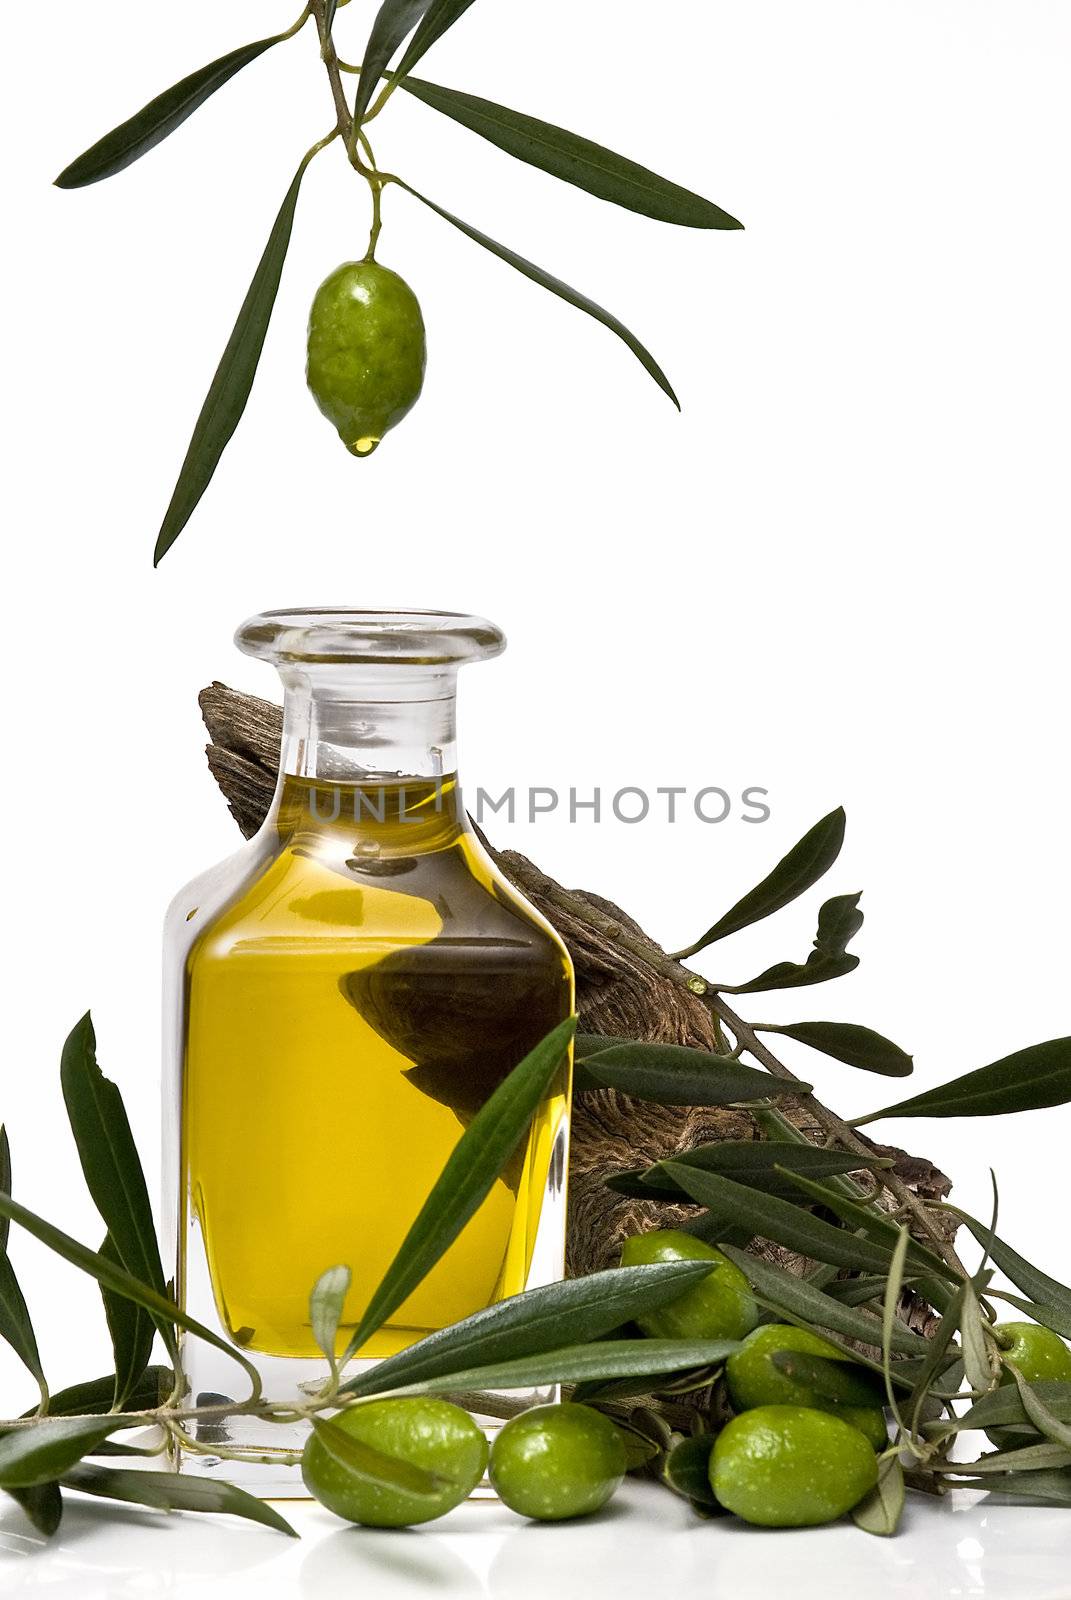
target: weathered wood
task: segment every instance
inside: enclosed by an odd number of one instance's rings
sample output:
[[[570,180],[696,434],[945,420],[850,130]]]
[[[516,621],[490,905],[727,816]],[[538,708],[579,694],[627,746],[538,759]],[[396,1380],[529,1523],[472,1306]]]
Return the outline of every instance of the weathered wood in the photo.
[[[645,1165],[706,1141],[761,1137],[747,1111],[656,1106],[605,1089],[575,1096],[572,1135],[569,1204],[569,1263],[573,1273],[587,1272],[615,1263],[623,1236],[656,1221],[666,1226],[694,1213],[694,1209],[622,1198],[606,1188],[603,1179],[612,1172]],[[711,1049],[714,1043],[710,1012],[702,1000],[667,979],[637,953],[608,938],[562,904],[561,887],[517,851],[499,851],[484,840],[499,869],[557,929],[570,950],[576,972],[578,1012],[584,1031]],[[207,748],[208,764],[243,834],[249,838],[263,822],[276,786],[282,723],[280,707],[216,683],[201,692],[200,705],[211,741]],[[943,1198],[951,1189],[950,1181],[929,1162],[889,1147],[873,1146],[894,1156],[899,1175],[923,1198]],[[664,960],[664,953],[622,909],[587,891],[571,891],[568,898],[610,915]],[[813,1138],[819,1133],[802,1101],[781,1101],[785,1115]],[[788,1265],[804,1265],[781,1248],[762,1243],[761,1252]],[[928,1310],[911,1306],[911,1321],[926,1327]]]

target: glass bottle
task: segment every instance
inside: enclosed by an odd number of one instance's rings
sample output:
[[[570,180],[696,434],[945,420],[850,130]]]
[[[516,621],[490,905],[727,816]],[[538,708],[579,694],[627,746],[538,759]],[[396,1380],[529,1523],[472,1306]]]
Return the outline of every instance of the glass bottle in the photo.
[[[279,782],[265,823],[243,851],[187,886],[169,908],[166,933],[165,1165],[179,1302],[255,1362],[271,1399],[297,1398],[327,1373],[308,1321],[309,1288],[327,1267],[344,1262],[354,1274],[340,1329],[339,1353],[470,1118],[513,1065],[573,1008],[572,968],[558,935],[498,872],[470,828],[457,782],[454,697],[458,666],[498,655],[506,641],[485,620],[439,612],[268,612],[245,623],[235,637],[240,650],[277,666],[286,691]],[[528,1139],[440,1264],[356,1357],[354,1371],[506,1296],[562,1276],[569,1087],[567,1066],[534,1117]],[[202,1422],[180,1464],[272,1494],[302,1492],[295,1468],[273,1463],[273,1453],[301,1447],[302,1429],[242,1417]],[[225,1353],[186,1335],[182,1354],[191,1402],[243,1394],[242,1371]],[[258,1466],[213,1455],[220,1445],[265,1453]]]

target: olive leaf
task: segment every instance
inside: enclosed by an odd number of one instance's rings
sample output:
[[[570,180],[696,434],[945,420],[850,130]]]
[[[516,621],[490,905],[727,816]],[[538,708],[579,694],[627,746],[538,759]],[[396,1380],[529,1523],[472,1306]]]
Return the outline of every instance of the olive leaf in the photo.
[[[994,1386],[996,1379],[990,1364],[980,1303],[972,1285],[965,1282],[960,1292],[960,1329],[963,1359],[966,1376],[971,1388],[983,1393]]]
[[[428,11],[431,0],[384,0],[374,19],[364,52],[353,111],[353,121],[357,126],[361,123],[370,105],[375,89],[395,51]]]
[[[1032,1428],[1033,1424],[1024,1406],[1022,1396],[1016,1387],[1003,1386],[986,1394],[976,1401],[966,1413],[941,1425],[949,1431],[984,1430],[997,1427]],[[1050,1414],[1061,1422],[1071,1422],[1071,1382],[1041,1381],[1031,1385],[1032,1392]]]
[[[82,187],[112,176],[123,170],[164,140],[230,79],[274,45],[292,36],[290,30],[237,48],[187,76],[151,100],[133,116],[106,134],[69,164],[54,181],[62,190]]]
[[[1071,1450],[1047,1439],[1043,1443],[989,1453],[971,1462],[947,1461],[942,1469],[947,1473],[958,1476],[970,1476],[996,1472],[1050,1470],[1071,1465]]]
[[[63,1047],[60,1072],[62,1092],[87,1187],[107,1228],[116,1263],[163,1296],[165,1281],[144,1175],[119,1088],[102,1074],[97,1060],[95,1034],[90,1013],[86,1013],[71,1031]],[[159,1330],[173,1357],[176,1349],[170,1316],[159,1321]],[[135,1327],[124,1330],[134,1339]],[[133,1359],[133,1350],[123,1352]]]
[[[12,1186],[12,1173],[10,1145],[5,1125],[0,1124],[0,1193],[10,1195]],[[9,1219],[0,1219],[0,1251],[6,1250],[10,1231]]]
[[[879,1536],[892,1536],[897,1530],[901,1521],[905,1500],[905,1482],[902,1466],[895,1455],[885,1457],[880,1463],[878,1482],[874,1489],[854,1507],[851,1514],[854,1524],[864,1531]]]
[[[766,1238],[813,1259],[848,1268],[885,1272],[893,1253],[886,1247],[817,1218],[796,1204],[743,1185],[714,1172],[703,1171],[669,1159],[662,1166],[692,1199],[749,1228],[753,1236]]]
[[[739,1342],[726,1340],[647,1339],[597,1340],[588,1344],[569,1346],[511,1360],[454,1371],[391,1389],[396,1394],[449,1394],[463,1390],[493,1391],[536,1388],[561,1383],[580,1383],[629,1377],[655,1377],[694,1368],[717,1368],[740,1348]]]
[[[109,1375],[72,1385],[52,1395],[49,1402],[49,1417],[56,1417],[104,1414],[111,1410],[116,1390],[116,1374]],[[174,1375],[170,1369],[162,1366],[153,1366],[145,1369],[127,1396],[126,1405],[130,1411],[153,1410],[165,1401],[174,1383]]]
[[[1058,1471],[1008,1472],[998,1475],[957,1480],[955,1487],[984,1490],[991,1493],[1013,1496],[1017,1499],[1035,1500],[1043,1503],[1071,1507],[1071,1470]]]
[[[180,535],[204,493],[243,414],[252,387],[273,310],[292,231],[301,182],[315,148],[304,156],[285,196],[197,420],[178,479],[160,529],[154,553],[154,565],[158,565]]]
[[[43,1405],[48,1402],[48,1390],[33,1325],[23,1292],[8,1255],[9,1219],[4,1217],[0,1229],[0,1337],[13,1349],[37,1383]],[[0,1197],[11,1196],[11,1165],[10,1148],[5,1128],[0,1125]]]
[[[369,1395],[402,1383],[438,1376],[452,1371],[538,1355],[562,1346],[593,1341],[634,1320],[637,1316],[673,1301],[710,1272],[708,1262],[677,1261],[613,1269],[541,1287],[510,1297],[451,1326],[431,1334],[343,1385],[340,1394]]]
[[[398,180],[399,186],[465,235],[526,277],[607,327],[623,341],[662,390],[679,410],[680,403],[667,377],[653,356],[631,331],[613,315],[590,299],[528,260],[463,221],[405,182]]]
[[[757,1032],[773,1033],[789,1037],[846,1064],[881,1075],[896,1077],[909,1076],[913,1070],[913,1058],[893,1042],[871,1029],[852,1023],[819,1021],[780,1025],[770,1024],[753,1025]]]
[[[562,1067],[577,1023],[572,1017],[555,1027],[512,1071],[486,1101],[459,1140],[354,1331],[341,1362],[345,1364],[435,1266],[485,1199],[509,1158],[527,1133],[534,1113]]]
[[[332,33],[337,7],[337,0],[325,0],[323,19],[323,32],[325,39],[330,37]]]
[[[1063,1421],[1047,1406],[1041,1396],[1036,1393],[1034,1387],[1025,1380],[1022,1373],[1013,1362],[1004,1363],[1012,1375],[1026,1415],[1035,1428],[1047,1439],[1065,1449],[1071,1449],[1071,1423]]]
[[[150,1361],[155,1331],[153,1320],[143,1309],[105,1286],[100,1286],[115,1362],[114,1403],[116,1409],[122,1410],[130,1395],[136,1388]],[[108,1233],[99,1253],[118,1267],[123,1265],[111,1234]]]
[[[793,1178],[797,1174],[818,1178],[864,1170],[883,1170],[892,1166],[892,1158],[875,1155],[861,1155],[804,1144],[793,1146],[758,1140],[728,1140],[699,1146],[676,1154],[671,1159],[676,1163],[721,1173],[738,1181],[766,1189],[775,1188],[779,1193],[781,1184],[788,1191],[794,1188]],[[647,1169],[656,1181],[661,1181],[664,1163],[660,1162]]]
[[[62,1486],[95,1496],[152,1507],[156,1509],[230,1513],[297,1538],[296,1530],[270,1505],[234,1485],[190,1475],[151,1471],[112,1469],[81,1463],[63,1472],[60,1479]]]
[[[196,1320],[168,1299],[100,1254],[90,1250],[73,1238],[8,1197],[0,1195],[0,1216],[6,1215],[59,1255],[113,1291],[126,1297],[152,1314],[155,1320],[174,1322],[229,1355],[242,1366],[251,1380],[255,1393],[259,1393],[260,1378],[256,1368],[224,1338]]]
[[[583,1059],[583,1081],[664,1105],[708,1105],[725,1106],[748,1101],[800,1095],[809,1092],[810,1085],[777,1079],[763,1070],[747,1066],[732,1058],[681,1045],[628,1043],[597,1052]]]
[[[415,1497],[432,1500],[449,1485],[451,1480],[407,1461],[379,1451],[345,1431],[334,1422],[315,1416],[310,1420],[315,1436],[335,1463],[349,1476],[377,1488],[387,1487]]]
[[[817,1182],[800,1171],[792,1171],[786,1166],[785,1173],[797,1190],[816,1203],[833,1211],[848,1226],[885,1245],[893,1253],[901,1235],[900,1227],[874,1205],[862,1204],[828,1185]],[[953,1276],[944,1260],[927,1246],[909,1236],[907,1251],[908,1262],[915,1268],[935,1272],[941,1279]],[[938,1286],[927,1284],[927,1292]]]
[[[893,1375],[893,1339],[898,1320],[897,1310],[902,1292],[904,1272],[911,1239],[907,1226],[900,1228],[900,1233],[889,1267],[882,1312],[881,1368],[885,1383],[886,1398],[901,1434],[905,1431],[904,1419],[898,1405]]]
[[[62,1517],[62,1498],[58,1483],[53,1481],[30,1487],[9,1487],[4,1491],[18,1503],[35,1529],[46,1537],[51,1537],[59,1528]]]
[[[715,1440],[713,1434],[701,1434],[679,1440],[666,1455],[661,1471],[661,1479],[668,1487],[691,1503],[712,1511],[721,1509],[710,1484],[710,1462]]]
[[[953,1299],[930,1338],[929,1347],[915,1378],[914,1387],[905,1405],[905,1414],[910,1420],[911,1431],[917,1434],[924,1405],[935,1381],[949,1363],[952,1342],[959,1329],[962,1314],[964,1285]]]
[[[437,40],[467,11],[473,0],[433,0],[426,12],[399,63],[395,77],[404,78]]]
[[[91,1417],[46,1418],[0,1436],[0,1487],[32,1487],[54,1480],[116,1430],[143,1425],[143,1418],[111,1414],[104,1419]]]
[[[858,908],[859,894],[834,897],[823,904],[820,910],[814,948],[803,964],[783,962],[770,967],[755,978],[741,985],[717,985],[726,992],[735,994],[753,993],[807,986],[828,981],[848,974],[859,965],[859,957],[845,953],[847,945],[860,929],[864,919]]]
[[[774,1262],[765,1260],[733,1245],[725,1244],[722,1251],[747,1277],[756,1298],[790,1322],[815,1328],[872,1346],[881,1346],[882,1326],[878,1318],[866,1311],[845,1306]],[[927,1340],[897,1322],[892,1331],[892,1348],[898,1354],[909,1356],[925,1356],[929,1348]]]
[[[459,123],[508,154],[594,196],[656,220],[694,228],[740,229],[743,224],[713,203],[597,143],[555,125],[480,97],[408,76],[399,86],[424,104]]]
[[[326,1270],[317,1281],[310,1294],[310,1322],[314,1338],[330,1364],[334,1365],[337,1337],[345,1300],[350,1288],[352,1277],[350,1268],[345,1265],[337,1265]]]
[[[945,1208],[958,1216],[980,1243],[987,1247],[990,1258],[1007,1277],[1034,1300],[1053,1309],[1063,1320],[1071,1322],[1071,1289],[1034,1266],[993,1233],[989,1227],[984,1225],[957,1206],[949,1205]]]
[[[673,960],[687,959],[713,943],[773,914],[800,896],[826,873],[838,857],[843,843],[846,821],[844,810],[838,807],[809,830],[786,855],[766,878],[739,901],[691,945],[674,953]]]
[[[1071,1101],[1071,1036],[1028,1047],[920,1095],[853,1120],[856,1127],[887,1117],[966,1117],[998,1115],[1050,1107]]]
[[[1066,1339],[1071,1339],[1071,1317],[1050,1305],[1024,1299],[1002,1290],[998,1291],[990,1290],[990,1294],[1015,1307],[1024,1313],[1033,1321],[1037,1322]]]

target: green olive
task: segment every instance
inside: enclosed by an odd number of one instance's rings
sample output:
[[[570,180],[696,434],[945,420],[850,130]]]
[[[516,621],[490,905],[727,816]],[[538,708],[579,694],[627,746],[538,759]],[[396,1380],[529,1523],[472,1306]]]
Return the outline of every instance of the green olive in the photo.
[[[335,1459],[314,1433],[305,1445],[302,1461],[302,1477],[309,1492],[328,1509],[348,1521],[379,1527],[400,1527],[438,1518],[465,1500],[483,1477],[489,1455],[486,1437],[470,1416],[458,1407],[438,1398],[407,1397],[367,1402],[351,1408],[332,1420],[335,1426],[355,1440],[449,1481],[433,1498],[362,1480]]]
[[[425,330],[419,303],[410,287],[398,274],[372,260],[340,264],[321,284],[313,300],[308,327],[307,383],[320,409],[335,426],[344,444],[354,455],[367,456],[376,448],[385,433],[403,419],[421,394],[426,360]]]
[[[846,1513],[876,1486],[879,1462],[873,1449],[857,1428],[827,1412],[797,1406],[764,1406],[745,1412],[730,1421],[716,1438],[710,1464],[710,1483],[718,1503],[747,1522],[767,1527],[804,1527],[833,1521]]]
[[[619,1431],[608,1417],[582,1404],[568,1402],[531,1408],[506,1422],[491,1447],[489,1480],[503,1502],[517,1514],[539,1520],[561,1520],[588,1514],[603,1508],[618,1488],[626,1471],[626,1451]]]
[[[754,1330],[725,1364],[725,1380],[734,1409],[741,1412],[762,1406],[777,1405],[802,1406],[830,1412],[860,1429],[877,1449],[884,1450],[888,1443],[888,1431],[876,1381],[871,1385],[867,1371],[845,1355],[844,1351],[809,1330],[790,1325],[768,1324]],[[820,1394],[804,1382],[781,1370],[771,1358],[782,1351],[795,1351],[842,1363],[845,1369],[845,1391],[841,1401]],[[872,1406],[852,1403],[861,1385],[875,1390]]]
[[[1003,1359],[1016,1367],[1026,1382],[1054,1381],[1071,1382],[1071,1350],[1057,1334],[1042,1326],[1025,1322],[1010,1322],[996,1325],[993,1331],[1001,1345]],[[1010,1448],[1030,1443],[1037,1431],[1025,1423],[985,1430],[990,1441],[999,1447]],[[1012,1373],[1006,1369],[1002,1374],[1001,1383],[1006,1386],[1015,1383]]]
[[[758,1310],[745,1275],[717,1249],[686,1233],[675,1230],[656,1230],[626,1238],[621,1249],[622,1266],[641,1265],[678,1260],[709,1260],[713,1269],[706,1277],[675,1300],[637,1319],[639,1326],[649,1337],[693,1339],[741,1339],[757,1325]]]

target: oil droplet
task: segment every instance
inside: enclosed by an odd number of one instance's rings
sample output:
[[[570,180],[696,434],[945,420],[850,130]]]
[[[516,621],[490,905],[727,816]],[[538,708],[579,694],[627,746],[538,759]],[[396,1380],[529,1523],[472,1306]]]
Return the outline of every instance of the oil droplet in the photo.
[[[358,841],[355,850],[355,856],[359,859],[374,859],[379,856],[380,848],[378,841],[371,839]]]
[[[380,442],[380,437],[364,436],[355,441],[349,447],[352,453],[363,457],[371,454],[377,447]]]

